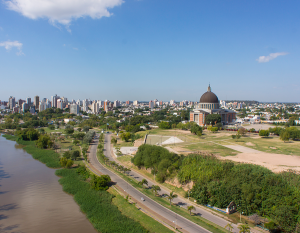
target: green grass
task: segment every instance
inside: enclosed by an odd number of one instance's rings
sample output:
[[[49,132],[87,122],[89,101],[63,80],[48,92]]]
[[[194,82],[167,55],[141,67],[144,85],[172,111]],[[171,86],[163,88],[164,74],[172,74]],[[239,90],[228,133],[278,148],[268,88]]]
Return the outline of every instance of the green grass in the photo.
[[[174,205],[170,206],[169,201],[164,198],[158,197],[153,194],[149,189],[142,188],[135,179],[131,179],[131,177],[129,177],[111,167],[104,165],[107,167],[111,170],[118,174],[120,176],[134,187],[149,197],[162,205],[167,208],[188,219],[210,231],[214,233],[228,232],[225,229],[201,217],[193,215],[191,217],[186,209],[175,206]],[[98,154],[98,158],[101,163],[104,164],[102,157]]]
[[[59,181],[62,186],[64,191],[70,194],[74,195],[74,199],[80,207],[81,211],[86,214],[87,217],[97,231],[104,233],[115,232],[148,232],[141,224],[126,216],[121,213],[117,206],[112,203],[112,199],[114,196],[105,191],[98,191],[91,189],[89,184],[83,180],[81,176],[77,174],[76,169],[61,169],[56,171],[56,175],[63,177]]]
[[[185,148],[192,151],[203,151],[212,153],[217,155],[224,156],[234,155],[238,154],[238,152],[229,148],[227,148],[221,145],[216,144],[211,142],[203,142],[205,143],[201,143],[191,144],[183,147]]]
[[[160,232],[167,232],[165,233],[173,232],[162,224],[158,222],[144,213],[137,209],[137,207],[133,204],[131,204],[114,189],[112,188],[111,188],[107,191],[115,196],[112,200],[112,203],[118,207],[118,208],[122,213],[124,215],[138,222],[151,233]]]
[[[52,150],[41,149],[36,147],[35,148],[35,143],[34,141],[30,141],[16,140],[19,139],[15,136],[5,134],[5,135],[2,136],[9,140],[17,141],[19,144],[24,146],[24,148],[23,148],[27,153],[31,154],[34,159],[38,160],[43,163],[46,164],[47,167],[54,168],[60,168],[61,166],[59,162],[60,155],[54,151]]]

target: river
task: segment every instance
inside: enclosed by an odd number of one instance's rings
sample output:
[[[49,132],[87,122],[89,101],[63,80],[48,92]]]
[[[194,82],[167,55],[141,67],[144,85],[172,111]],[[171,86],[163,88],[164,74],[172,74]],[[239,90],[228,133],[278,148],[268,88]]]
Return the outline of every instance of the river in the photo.
[[[25,152],[20,145],[13,141],[6,140],[4,137],[0,136],[0,233],[11,233],[16,232],[21,233],[48,233],[46,232],[79,233],[95,233],[97,232],[81,211],[71,195],[63,192],[62,187],[57,180],[60,178],[55,175],[55,169],[50,169],[40,162],[33,159],[31,155]]]

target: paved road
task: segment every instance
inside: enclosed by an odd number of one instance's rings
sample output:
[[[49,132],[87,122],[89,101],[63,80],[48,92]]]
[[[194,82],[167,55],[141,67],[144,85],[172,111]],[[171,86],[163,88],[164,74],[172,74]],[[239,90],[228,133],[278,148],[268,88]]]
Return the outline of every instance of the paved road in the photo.
[[[104,167],[100,164],[96,156],[97,146],[98,143],[94,143],[91,147],[89,158],[91,164],[99,171],[104,174],[108,174],[114,182],[115,182],[125,191],[131,196],[137,200],[141,200],[142,197],[146,200],[142,203],[156,213],[162,216],[172,222],[174,222],[174,227],[176,220],[176,225],[183,230],[190,232],[209,232],[209,231],[188,220],[164,207],[159,204],[146,196],[137,190],[117,175]],[[204,218],[221,226],[224,227],[229,223],[222,218],[215,215],[196,206],[196,210],[193,212]],[[110,135],[105,133],[104,150],[104,154],[112,161],[117,161],[111,156],[110,145]],[[152,187],[153,183],[147,177],[143,177],[141,174],[131,171],[129,175],[134,179],[139,181],[145,178],[148,180],[148,186]],[[181,198],[176,198],[172,201],[184,208],[186,208],[187,204],[185,200]],[[169,190],[162,189],[158,194],[167,194]],[[238,232],[237,226],[233,224],[234,228],[234,232]],[[95,140],[98,142],[98,135]]]

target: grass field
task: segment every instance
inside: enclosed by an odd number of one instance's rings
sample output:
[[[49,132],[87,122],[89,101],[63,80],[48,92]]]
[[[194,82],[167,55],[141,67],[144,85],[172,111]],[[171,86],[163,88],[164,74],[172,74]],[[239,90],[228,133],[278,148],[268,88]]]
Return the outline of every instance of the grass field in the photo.
[[[226,144],[230,144],[232,143],[240,145],[254,149],[264,152],[270,153],[281,154],[292,155],[296,155],[300,156],[300,141],[292,141],[285,143],[282,141],[277,137],[262,138],[242,137],[241,139],[237,141],[232,139],[229,139],[223,142],[224,145],[226,142],[230,142]]]

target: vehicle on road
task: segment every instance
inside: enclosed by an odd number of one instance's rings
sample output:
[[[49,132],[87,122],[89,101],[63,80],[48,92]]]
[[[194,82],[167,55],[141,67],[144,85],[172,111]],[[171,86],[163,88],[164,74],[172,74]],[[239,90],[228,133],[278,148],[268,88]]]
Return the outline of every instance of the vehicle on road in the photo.
[[[141,199],[142,201],[146,201],[145,200],[142,196]]]

